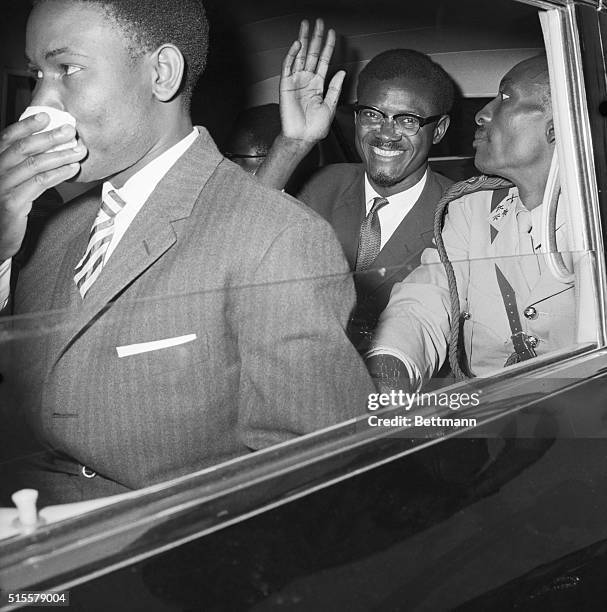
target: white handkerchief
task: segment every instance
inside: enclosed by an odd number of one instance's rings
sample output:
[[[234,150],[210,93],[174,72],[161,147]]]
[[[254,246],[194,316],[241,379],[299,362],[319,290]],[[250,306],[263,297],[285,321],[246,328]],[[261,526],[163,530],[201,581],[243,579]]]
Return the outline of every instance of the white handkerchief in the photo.
[[[70,113],[47,106],[28,106],[20,117],[19,121],[33,115],[43,112],[49,116],[50,120],[49,124],[44,129],[37,133],[49,131],[64,125],[67,124],[76,127],[76,120]],[[76,138],[66,143],[58,145],[48,150],[48,152],[58,151],[73,148],[77,145]]]
[[[130,356],[138,354],[167,348],[191,342],[197,338],[197,334],[188,334],[186,335],[147,342],[121,346],[117,346],[116,350],[119,358]]]

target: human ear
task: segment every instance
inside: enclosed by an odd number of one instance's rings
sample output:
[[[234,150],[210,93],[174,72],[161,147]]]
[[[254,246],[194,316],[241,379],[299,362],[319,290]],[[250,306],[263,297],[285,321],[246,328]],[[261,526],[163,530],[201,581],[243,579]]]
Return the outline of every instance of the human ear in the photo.
[[[160,102],[167,102],[171,100],[178,94],[183,78],[185,70],[185,60],[181,52],[176,46],[169,44],[165,44],[158,48],[152,56],[153,68],[153,94]]]
[[[438,144],[443,138],[450,124],[450,117],[447,115],[443,115],[436,125],[433,132],[433,144]]]

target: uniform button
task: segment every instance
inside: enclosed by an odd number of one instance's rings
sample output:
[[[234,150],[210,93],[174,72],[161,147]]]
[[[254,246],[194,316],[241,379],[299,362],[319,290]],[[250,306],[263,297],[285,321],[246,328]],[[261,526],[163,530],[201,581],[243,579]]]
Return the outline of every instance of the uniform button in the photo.
[[[86,478],[90,479],[95,477],[98,474],[90,468],[86,466],[82,466],[81,471],[82,475]]]
[[[468,311],[464,311],[462,314],[462,318],[465,320],[469,320],[471,319],[471,315]]]
[[[536,308],[530,306],[526,308],[525,309],[523,313],[526,319],[536,319],[538,315]]]
[[[536,337],[531,335],[527,337],[527,340],[529,344],[532,348],[536,348],[539,343],[539,339]]]

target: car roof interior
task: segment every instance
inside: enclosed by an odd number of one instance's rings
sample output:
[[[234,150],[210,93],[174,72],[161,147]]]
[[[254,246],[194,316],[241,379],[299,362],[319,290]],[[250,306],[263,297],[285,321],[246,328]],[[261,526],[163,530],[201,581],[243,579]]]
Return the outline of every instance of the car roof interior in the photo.
[[[427,0],[423,3],[397,2],[390,0],[304,0],[295,6],[282,0],[264,0],[253,3],[242,0],[203,0],[211,23],[211,45],[207,68],[195,92],[192,104],[192,116],[195,123],[207,126],[222,151],[235,117],[242,109],[278,101],[278,86],[281,63],[290,44],[296,37],[301,19],[323,18],[327,27],[333,27],[337,34],[337,43],[330,70],[346,69],[347,75],[331,135],[319,147],[318,164],[359,161],[354,145],[352,113],[347,104],[354,102],[357,75],[370,58],[384,50],[400,47],[411,48],[427,53],[453,76],[459,93],[451,115],[451,125],[445,139],[431,151],[431,161],[435,169],[457,180],[473,174],[471,139],[474,127],[474,115],[496,92],[500,76],[518,61],[535,54],[544,47],[536,7],[507,0],[492,0],[490,4],[485,0]],[[0,51],[8,67],[20,70],[26,69],[23,57],[25,23],[30,4],[21,0],[3,0],[5,18],[0,27]]]
[[[330,70],[344,69],[348,71],[332,132],[320,148],[319,164],[359,161],[354,145],[352,113],[346,104],[354,102],[357,75],[371,57],[385,50],[400,47],[412,48],[427,53],[454,77],[458,92],[447,137],[430,152],[434,168],[458,181],[476,172],[472,163],[472,135],[474,128],[474,115],[496,92],[500,76],[515,63],[540,51],[544,47],[536,7],[504,0],[492,0],[490,14],[486,0],[429,0],[423,3],[395,2],[388,0],[307,0],[294,6],[279,0],[246,3],[241,0],[207,0],[206,4],[211,22],[211,51],[207,70],[197,90],[193,105],[194,120],[209,127],[220,147],[227,135],[231,118],[243,108],[278,101],[278,82],[281,63],[290,44],[296,37],[301,19],[323,18],[327,27],[333,27],[337,34],[337,43]]]

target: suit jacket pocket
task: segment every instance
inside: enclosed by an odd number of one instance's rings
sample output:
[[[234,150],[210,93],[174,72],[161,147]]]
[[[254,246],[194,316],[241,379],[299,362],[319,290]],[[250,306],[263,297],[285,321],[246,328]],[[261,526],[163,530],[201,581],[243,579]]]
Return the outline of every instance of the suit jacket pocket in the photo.
[[[208,354],[208,349],[205,335],[192,333],[169,337],[116,346],[115,353],[118,368],[124,368],[128,370],[136,370],[138,374],[154,373],[158,374],[191,368],[203,362]]]

